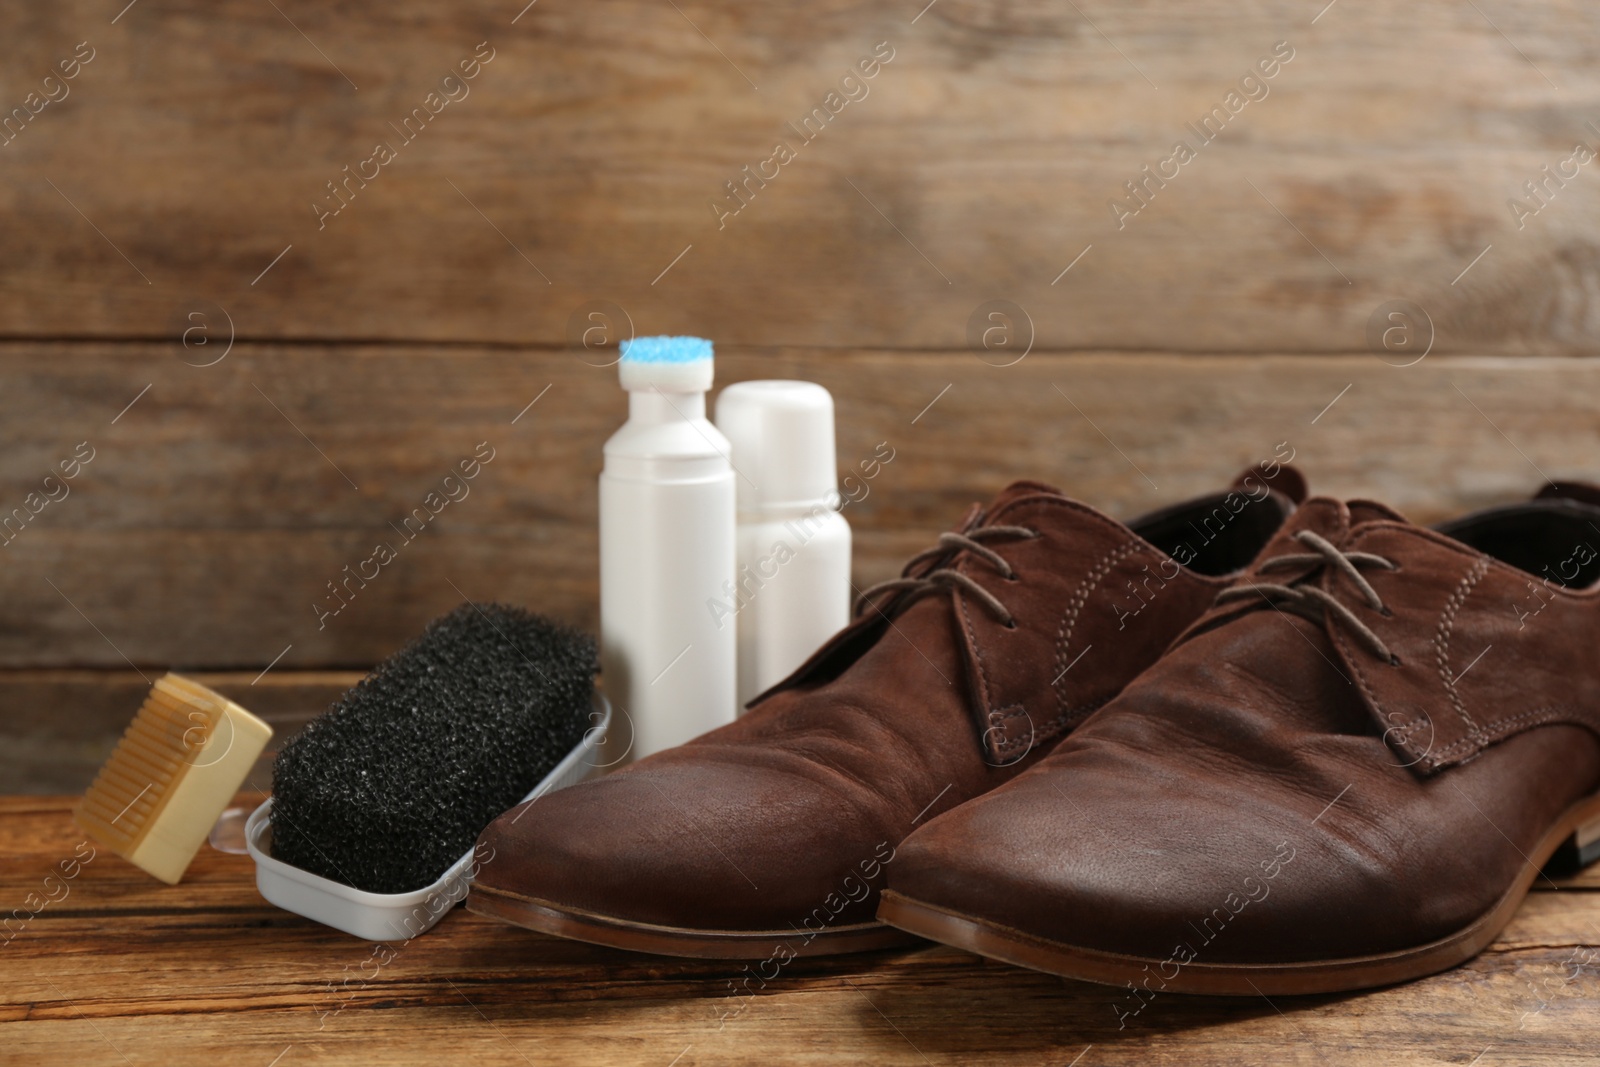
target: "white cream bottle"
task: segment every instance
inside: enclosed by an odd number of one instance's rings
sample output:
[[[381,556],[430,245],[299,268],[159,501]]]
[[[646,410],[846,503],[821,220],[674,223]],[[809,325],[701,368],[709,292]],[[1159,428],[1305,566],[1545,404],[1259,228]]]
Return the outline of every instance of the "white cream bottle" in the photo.
[[[606,442],[600,487],[601,649],[603,679],[609,697],[632,728],[631,760],[680,744],[734,719],[736,712],[736,641],[732,628],[720,626],[707,605],[732,581],[735,565],[735,490],[727,440],[706,418],[705,393],[713,382],[712,342],[691,337],[646,337],[624,342],[619,367],[620,382],[629,395],[629,420]]]
[[[738,634],[738,701],[740,706],[787,676],[850,619],[851,530],[839,510],[832,396],[822,385],[800,381],[770,380],[735,383],[723,389],[716,403],[716,424],[732,446],[731,459],[737,472],[738,568],[716,610],[719,622]]]

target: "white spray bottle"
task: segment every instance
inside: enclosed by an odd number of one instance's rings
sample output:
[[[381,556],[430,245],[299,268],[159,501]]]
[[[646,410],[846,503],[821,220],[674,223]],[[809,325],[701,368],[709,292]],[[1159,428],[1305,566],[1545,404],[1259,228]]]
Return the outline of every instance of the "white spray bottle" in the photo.
[[[849,620],[851,601],[851,530],[839,509],[832,395],[821,385],[803,381],[769,380],[736,383],[723,389],[716,403],[716,424],[731,444],[731,460],[738,470],[738,575],[718,611],[738,632],[738,698],[741,706],[786,677]]]
[[[600,485],[601,639],[603,677],[609,697],[633,725],[632,758],[640,758],[687,741],[735,718],[737,647],[734,627],[719,626],[708,605],[720,599],[735,574],[735,481],[726,438],[706,419],[705,393],[713,383],[712,342],[692,337],[645,337],[623,343],[619,369],[621,384],[629,394],[629,420],[606,442]]]

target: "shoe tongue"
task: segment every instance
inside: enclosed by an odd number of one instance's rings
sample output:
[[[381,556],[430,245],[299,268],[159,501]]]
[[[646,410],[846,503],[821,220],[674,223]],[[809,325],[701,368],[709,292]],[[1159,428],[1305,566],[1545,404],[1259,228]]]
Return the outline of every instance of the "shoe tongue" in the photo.
[[[1019,480],[1006,487],[991,502],[986,510],[992,512],[1004,505],[1022,497],[1043,494],[1058,496],[1065,495],[1058,489],[1045,483],[1029,480]]]
[[[1314,497],[1300,505],[1288,518],[1261,551],[1251,569],[1259,572],[1261,562],[1279,555],[1304,553],[1307,549],[1295,538],[1300,531],[1309,530],[1319,534],[1335,545],[1346,544],[1353,530],[1365,524],[1376,522],[1399,522],[1411,524],[1404,516],[1381,504],[1365,500],[1343,501],[1328,497]]]
[[[1342,501],[1328,497],[1316,497],[1303,503],[1288,519],[1273,538],[1273,544],[1292,543],[1295,534],[1303,530],[1311,530],[1320,534],[1335,544],[1342,544],[1350,531],[1364,524],[1375,522],[1399,522],[1411,525],[1410,520],[1385,505],[1369,500]]]
[[[1019,499],[1038,495],[1065,496],[1060,490],[1045,483],[1029,480],[1020,480],[1009,485],[986,505],[981,507],[975,504],[967,513],[960,527],[964,530],[970,529],[976,522],[985,520],[1007,505]]]
[[[1410,520],[1391,508],[1378,502],[1358,499],[1348,502],[1347,507],[1350,518],[1350,526],[1354,528],[1365,523],[1380,521],[1397,521],[1410,525]]]

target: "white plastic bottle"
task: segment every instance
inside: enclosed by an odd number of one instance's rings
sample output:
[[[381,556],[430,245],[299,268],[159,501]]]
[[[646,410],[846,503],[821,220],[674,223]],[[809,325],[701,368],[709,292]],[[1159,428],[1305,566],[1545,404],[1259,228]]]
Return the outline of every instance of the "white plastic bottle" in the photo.
[[[732,628],[719,627],[705,605],[732,580],[735,564],[735,488],[726,439],[705,417],[705,393],[713,382],[712,343],[689,337],[646,337],[624,343],[619,369],[621,383],[629,394],[629,421],[606,442],[600,485],[601,644],[603,678],[609,697],[633,726],[632,759],[683,743],[736,717],[736,643]]]
[[[719,621],[738,633],[738,698],[740,706],[788,675],[827,639],[848,623],[851,600],[851,530],[838,508],[832,395],[822,386],[811,382],[773,380],[736,383],[723,390],[716,403],[716,424],[732,445],[731,459],[737,472],[738,534],[738,571],[715,610]]]

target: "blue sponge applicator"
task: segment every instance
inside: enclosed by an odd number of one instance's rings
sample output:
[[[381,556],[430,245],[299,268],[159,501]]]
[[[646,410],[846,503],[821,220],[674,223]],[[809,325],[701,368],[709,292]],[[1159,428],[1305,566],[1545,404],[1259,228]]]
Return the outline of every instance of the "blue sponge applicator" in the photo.
[[[620,347],[619,377],[623,388],[629,390],[648,390],[653,388],[665,392],[704,392],[712,386],[714,361],[712,342],[706,339],[688,336],[652,336],[623,341]]]

